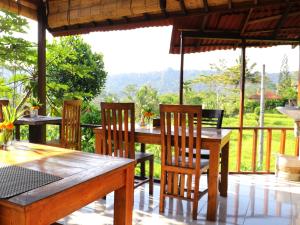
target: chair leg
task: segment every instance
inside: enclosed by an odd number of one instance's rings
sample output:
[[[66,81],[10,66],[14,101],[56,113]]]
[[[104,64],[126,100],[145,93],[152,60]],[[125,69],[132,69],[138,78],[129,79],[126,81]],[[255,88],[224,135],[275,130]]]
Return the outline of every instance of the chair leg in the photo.
[[[164,194],[165,190],[164,191],[165,187],[165,173],[164,170],[161,174],[161,178],[160,191],[160,197],[159,210],[162,214],[164,212],[164,208],[165,198]]]
[[[149,195],[153,195],[153,181],[154,165],[154,161],[153,156],[149,161]]]
[[[198,209],[199,195],[200,194],[199,191],[200,176],[198,174],[198,178],[196,173],[195,179],[195,183],[193,203],[192,216],[193,220],[197,220],[198,213]]]

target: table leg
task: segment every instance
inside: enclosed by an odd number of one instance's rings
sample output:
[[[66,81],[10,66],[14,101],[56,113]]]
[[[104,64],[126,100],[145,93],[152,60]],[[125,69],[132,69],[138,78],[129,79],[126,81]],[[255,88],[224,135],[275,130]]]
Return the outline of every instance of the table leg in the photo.
[[[20,125],[15,125],[15,137],[18,142],[20,139]]]
[[[45,133],[46,125],[29,125],[29,142],[32,143],[45,143],[46,139],[45,141]]]
[[[141,178],[145,178],[145,162],[141,162],[140,167],[140,174]],[[144,143],[141,143],[141,152],[144,153],[145,153],[145,149],[146,147]]]
[[[132,223],[133,200],[134,192],[134,166],[133,164],[126,170],[125,181],[125,186],[115,191],[114,200],[114,225],[131,225]]]
[[[217,197],[218,189],[218,178],[219,170],[218,172],[219,164],[219,159],[220,145],[217,143],[213,143],[209,146],[210,152],[209,168],[208,189],[208,197],[207,216],[207,220],[214,221],[216,220]]]
[[[227,197],[228,181],[228,175],[229,157],[229,142],[224,146],[223,146],[222,150],[221,167],[221,178],[220,187],[219,192],[220,190],[220,195],[224,197]]]

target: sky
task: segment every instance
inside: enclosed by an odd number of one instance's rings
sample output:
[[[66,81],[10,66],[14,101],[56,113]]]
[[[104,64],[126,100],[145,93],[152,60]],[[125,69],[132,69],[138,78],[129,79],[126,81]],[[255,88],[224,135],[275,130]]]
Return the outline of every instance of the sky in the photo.
[[[109,75],[125,73],[140,73],[165,70],[169,68],[179,70],[180,66],[180,55],[169,54],[172,26],[160,27],[144,28],[125,31],[95,32],[83,35],[84,40],[91,45],[93,52],[101,52],[104,56],[104,60],[105,68]],[[266,64],[266,73],[279,72],[282,59],[285,54],[288,56],[290,72],[299,70],[299,47],[293,48],[290,46],[280,46],[270,48],[246,48],[246,54],[251,63],[257,63],[256,71],[262,71],[262,65]],[[235,50],[224,50],[200,53],[186,54],[184,70],[209,70],[211,64],[218,63],[219,59],[224,59],[228,66],[234,65],[241,53],[241,49]],[[37,40],[37,22],[30,21],[29,33],[27,36],[28,39],[35,41]],[[46,38],[51,41],[53,39],[52,35],[48,33]]]

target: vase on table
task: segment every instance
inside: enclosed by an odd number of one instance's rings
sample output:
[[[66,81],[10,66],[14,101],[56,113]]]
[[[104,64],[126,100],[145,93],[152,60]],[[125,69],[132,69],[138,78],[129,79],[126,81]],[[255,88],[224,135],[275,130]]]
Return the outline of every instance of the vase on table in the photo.
[[[2,148],[3,150],[7,150],[8,146],[11,145],[13,134],[13,129],[5,129],[3,130],[2,130],[1,134],[2,144]]]
[[[38,109],[34,108],[32,109],[31,109],[30,113],[30,117],[33,118],[38,116]]]

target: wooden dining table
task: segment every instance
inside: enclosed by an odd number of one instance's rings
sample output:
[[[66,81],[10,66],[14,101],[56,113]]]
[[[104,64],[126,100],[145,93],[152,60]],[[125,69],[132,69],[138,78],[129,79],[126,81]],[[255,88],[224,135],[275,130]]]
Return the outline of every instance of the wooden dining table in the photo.
[[[207,149],[210,151],[208,188],[208,197],[207,216],[207,220],[216,221],[217,203],[218,190],[219,188],[220,195],[227,198],[228,180],[228,174],[229,146],[231,130],[227,129],[207,128],[202,128],[201,141],[201,149]],[[137,125],[135,129],[135,142],[139,143],[148,144],[154,144],[161,145],[161,135],[160,128],[149,128],[141,127]],[[99,127],[94,129],[95,136],[96,140],[95,145],[95,149],[96,153],[100,153],[103,141],[103,131],[101,127]],[[221,179],[219,184],[219,174],[220,154],[221,152]]]
[[[122,158],[117,158],[99,155],[43,145],[20,142],[15,142],[5,151],[0,149],[0,164],[12,165],[45,173],[60,177],[61,179],[38,188],[4,199],[0,199],[0,225],[47,225],[54,224],[58,220],[87,205],[92,202],[101,198],[107,194],[114,191],[114,225],[132,225],[133,196],[134,174],[134,160]]]
[[[23,125],[27,125],[29,126],[28,139],[30,143],[45,143],[45,135],[42,134],[41,129],[42,131],[41,126],[43,126],[47,124],[57,125],[61,125],[62,117],[58,117],[46,116],[39,115],[35,117],[28,117],[24,116],[15,121],[16,131],[16,140],[20,140],[20,126]]]

